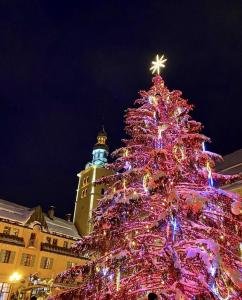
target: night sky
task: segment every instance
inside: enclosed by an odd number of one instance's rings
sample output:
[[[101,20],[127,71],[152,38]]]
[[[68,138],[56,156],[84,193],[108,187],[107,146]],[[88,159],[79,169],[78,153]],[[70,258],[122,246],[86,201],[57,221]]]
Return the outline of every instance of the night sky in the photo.
[[[123,115],[125,109],[131,106],[139,90],[149,88],[151,82],[150,63],[157,53],[166,55],[168,61],[163,76],[169,89],[181,89],[185,98],[195,105],[194,118],[205,125],[204,133],[213,139],[208,149],[223,154],[227,154],[242,147],[241,97],[242,75],[242,1],[161,1],[52,1],[34,0],[28,1],[0,0],[0,127],[0,198],[31,207],[41,204],[46,209],[51,205],[55,205],[59,216],[73,211],[76,191],[78,181],[76,175],[91,158],[91,152],[97,133],[103,123],[107,131],[111,151],[120,146],[124,133]]]

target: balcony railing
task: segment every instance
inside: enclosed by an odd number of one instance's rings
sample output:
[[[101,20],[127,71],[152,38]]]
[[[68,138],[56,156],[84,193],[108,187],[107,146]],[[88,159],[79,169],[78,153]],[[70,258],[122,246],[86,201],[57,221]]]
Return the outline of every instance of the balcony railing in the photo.
[[[24,247],[25,246],[24,241],[25,240],[21,237],[20,237],[13,235],[2,233],[0,233],[0,243],[3,243],[15,245]]]
[[[47,243],[41,243],[41,250],[44,251],[55,253],[62,255],[76,257],[78,256],[70,249],[65,247],[62,247],[58,246]]]

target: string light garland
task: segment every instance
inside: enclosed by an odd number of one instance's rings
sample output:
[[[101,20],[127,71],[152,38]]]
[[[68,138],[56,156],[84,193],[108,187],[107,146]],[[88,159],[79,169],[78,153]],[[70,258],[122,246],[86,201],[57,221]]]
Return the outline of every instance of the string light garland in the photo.
[[[208,180],[209,186],[213,187],[214,185],[214,183],[212,175],[212,169],[211,169],[209,161],[206,162],[206,167],[208,174]],[[204,153],[206,151],[205,146],[205,142],[202,143],[202,149]]]

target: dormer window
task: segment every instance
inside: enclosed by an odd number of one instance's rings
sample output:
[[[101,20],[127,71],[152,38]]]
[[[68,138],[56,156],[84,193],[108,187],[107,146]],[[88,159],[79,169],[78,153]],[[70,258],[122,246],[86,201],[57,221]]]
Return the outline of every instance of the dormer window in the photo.
[[[52,244],[55,246],[57,246],[58,242],[58,240],[54,238]]]
[[[46,242],[47,244],[51,244],[51,238],[50,237],[46,237]]]
[[[5,226],[3,230],[3,234],[10,235],[11,227],[7,226]]]
[[[14,236],[18,236],[19,234],[19,229],[15,228],[13,228],[13,234]]]
[[[28,245],[28,247],[35,247],[36,238],[36,234],[35,233],[31,233]]]

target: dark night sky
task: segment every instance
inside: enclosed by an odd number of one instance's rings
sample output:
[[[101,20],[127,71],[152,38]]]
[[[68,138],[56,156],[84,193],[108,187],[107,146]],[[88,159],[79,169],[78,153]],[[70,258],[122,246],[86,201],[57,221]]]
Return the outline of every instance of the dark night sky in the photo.
[[[56,206],[58,215],[73,211],[77,181],[76,175],[90,159],[92,147],[102,123],[104,123],[109,136],[109,143],[112,151],[120,145],[120,139],[124,137],[123,124],[123,114],[125,109],[131,106],[139,90],[149,88],[151,81],[149,66],[156,53],[165,54],[168,58],[167,66],[163,73],[169,89],[181,89],[185,97],[196,106],[193,117],[205,125],[204,133],[211,137],[213,144],[209,145],[209,149],[224,155],[241,147],[242,127],[241,117],[242,47],[242,1],[161,1],[49,1],[34,0],[28,1],[0,0],[0,117],[0,197],[7,200],[32,207],[41,204],[45,209],[52,204]]]

